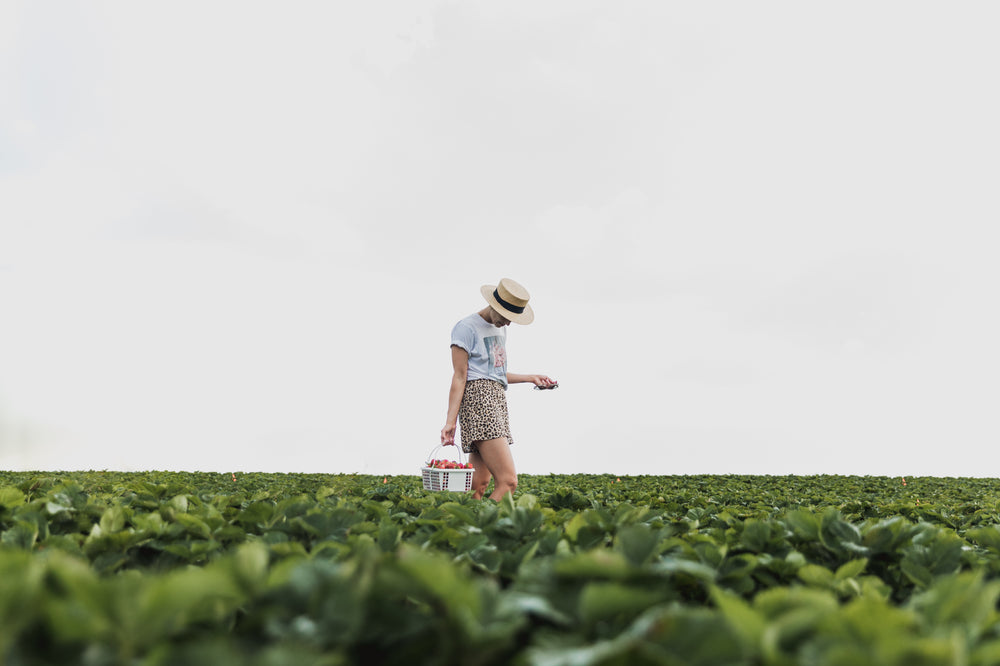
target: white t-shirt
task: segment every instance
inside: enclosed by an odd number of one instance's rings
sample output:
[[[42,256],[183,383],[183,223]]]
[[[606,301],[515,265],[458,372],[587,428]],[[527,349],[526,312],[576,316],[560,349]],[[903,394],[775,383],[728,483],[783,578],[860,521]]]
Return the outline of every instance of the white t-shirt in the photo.
[[[469,353],[468,380],[483,379],[490,379],[500,382],[506,389],[507,385],[507,363],[505,347],[506,337],[506,328],[494,326],[477,313],[461,319],[454,327],[451,334],[451,342]]]

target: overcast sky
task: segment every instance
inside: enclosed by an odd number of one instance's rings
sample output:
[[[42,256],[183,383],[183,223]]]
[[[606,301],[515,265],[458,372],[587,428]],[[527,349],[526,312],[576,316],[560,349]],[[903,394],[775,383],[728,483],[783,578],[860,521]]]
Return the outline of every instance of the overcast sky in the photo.
[[[13,470],[146,469],[417,474],[444,426],[450,373],[449,333],[456,320],[483,307],[479,286],[510,276],[530,290],[536,321],[507,334],[511,372],[546,373],[561,382],[557,391],[508,390],[516,462],[521,473],[689,474],[694,473],[995,476],[1000,376],[997,242],[1000,170],[1000,8],[991,2],[453,2],[5,2],[0,5],[0,468]]]

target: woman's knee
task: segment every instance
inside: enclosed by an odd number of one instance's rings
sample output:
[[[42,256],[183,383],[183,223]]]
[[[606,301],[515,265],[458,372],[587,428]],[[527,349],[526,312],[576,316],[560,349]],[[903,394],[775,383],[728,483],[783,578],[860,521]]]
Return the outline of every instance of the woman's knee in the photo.
[[[507,474],[502,474],[495,477],[496,485],[507,489],[512,492],[518,487],[518,478],[516,473],[509,473]]]

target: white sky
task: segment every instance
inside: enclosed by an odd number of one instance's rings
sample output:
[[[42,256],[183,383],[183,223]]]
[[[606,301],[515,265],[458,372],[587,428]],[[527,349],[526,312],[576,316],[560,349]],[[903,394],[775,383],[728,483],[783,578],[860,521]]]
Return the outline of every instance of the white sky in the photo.
[[[449,334],[454,321],[482,307],[479,286],[507,275],[529,287],[537,321],[509,331],[511,371],[549,373],[562,387],[544,393],[513,385],[508,395],[519,471],[536,474],[586,472],[995,476],[1000,366],[996,247],[1000,173],[1000,7],[993,3],[865,2],[404,2],[2,3],[0,11],[0,468],[417,473],[443,427],[450,373]]]

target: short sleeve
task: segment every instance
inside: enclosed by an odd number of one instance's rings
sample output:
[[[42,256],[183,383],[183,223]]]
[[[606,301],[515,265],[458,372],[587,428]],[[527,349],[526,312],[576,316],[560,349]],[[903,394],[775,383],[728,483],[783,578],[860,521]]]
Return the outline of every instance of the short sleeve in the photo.
[[[473,349],[475,345],[475,341],[476,337],[475,332],[467,323],[460,321],[453,328],[451,334],[451,345],[455,345],[463,349],[471,355]]]

